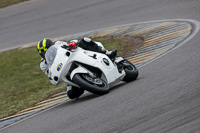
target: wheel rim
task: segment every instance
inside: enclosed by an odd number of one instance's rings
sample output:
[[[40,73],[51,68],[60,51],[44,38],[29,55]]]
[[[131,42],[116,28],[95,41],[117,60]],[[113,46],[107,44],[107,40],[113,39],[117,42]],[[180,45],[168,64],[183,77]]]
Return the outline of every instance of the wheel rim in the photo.
[[[98,77],[92,77],[87,74],[84,74],[82,75],[85,80],[86,78],[86,80],[94,85],[102,87],[106,86],[106,85],[102,79]]]
[[[123,64],[125,69],[129,70],[130,71],[135,71],[137,69],[129,62],[125,61]]]

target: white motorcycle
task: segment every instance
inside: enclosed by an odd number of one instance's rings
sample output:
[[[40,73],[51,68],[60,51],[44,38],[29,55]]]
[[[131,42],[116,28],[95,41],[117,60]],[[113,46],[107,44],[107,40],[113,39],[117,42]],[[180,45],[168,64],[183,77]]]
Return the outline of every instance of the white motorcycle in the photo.
[[[129,81],[134,81],[138,76],[138,71],[135,65],[134,65],[127,60],[121,57],[115,57],[115,59],[110,59],[107,55],[100,53],[85,50],[79,47],[75,49],[71,50],[62,48],[63,47],[57,47],[53,45],[46,52],[45,56],[49,69],[49,74],[50,78],[56,82],[58,84],[63,82],[67,83],[67,85],[78,87],[88,91],[95,94],[101,95],[105,94],[109,92],[111,86],[112,86],[120,81],[131,82]]]

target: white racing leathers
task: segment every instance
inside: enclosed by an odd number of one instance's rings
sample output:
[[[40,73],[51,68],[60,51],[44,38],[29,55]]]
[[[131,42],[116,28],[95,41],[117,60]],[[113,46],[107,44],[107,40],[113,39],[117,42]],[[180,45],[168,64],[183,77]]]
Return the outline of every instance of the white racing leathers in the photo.
[[[40,67],[43,72],[48,76],[50,80],[53,85],[57,85],[57,83],[50,78],[49,73],[48,66],[45,60],[46,59],[41,58],[41,60]],[[68,43],[66,42],[60,41],[56,41],[54,45],[57,47],[62,47],[60,46],[66,45],[67,47]],[[75,41],[77,40],[72,40]]]

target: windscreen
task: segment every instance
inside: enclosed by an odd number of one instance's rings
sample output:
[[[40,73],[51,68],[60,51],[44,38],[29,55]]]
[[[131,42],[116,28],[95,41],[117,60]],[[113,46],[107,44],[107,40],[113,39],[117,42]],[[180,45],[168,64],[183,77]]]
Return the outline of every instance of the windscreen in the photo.
[[[51,68],[51,66],[53,63],[56,56],[57,50],[58,49],[54,46],[52,46],[46,51],[45,56],[45,58],[47,62],[49,68],[50,66]]]

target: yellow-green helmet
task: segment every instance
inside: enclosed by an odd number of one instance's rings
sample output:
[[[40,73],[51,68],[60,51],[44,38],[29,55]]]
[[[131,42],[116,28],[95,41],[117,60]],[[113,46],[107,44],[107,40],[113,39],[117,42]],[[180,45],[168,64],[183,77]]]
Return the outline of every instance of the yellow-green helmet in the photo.
[[[53,43],[50,39],[46,38],[44,38],[44,39],[38,42],[37,48],[38,52],[42,58],[45,58],[45,54],[48,48],[52,46],[53,44]]]

